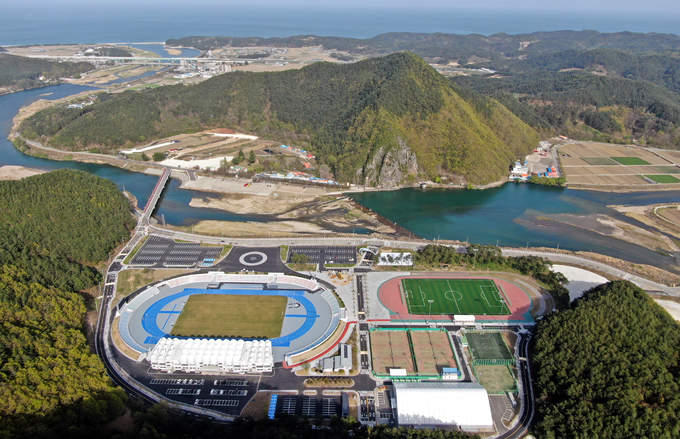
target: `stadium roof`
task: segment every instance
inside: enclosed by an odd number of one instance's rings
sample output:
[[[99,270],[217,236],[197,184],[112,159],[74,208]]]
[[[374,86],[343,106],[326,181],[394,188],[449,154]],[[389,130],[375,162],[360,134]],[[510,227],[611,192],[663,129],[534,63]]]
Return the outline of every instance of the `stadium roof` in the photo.
[[[493,422],[487,392],[482,386],[476,383],[404,382],[395,382],[394,387],[397,401],[398,425],[433,426],[454,425],[468,431],[493,430]]]

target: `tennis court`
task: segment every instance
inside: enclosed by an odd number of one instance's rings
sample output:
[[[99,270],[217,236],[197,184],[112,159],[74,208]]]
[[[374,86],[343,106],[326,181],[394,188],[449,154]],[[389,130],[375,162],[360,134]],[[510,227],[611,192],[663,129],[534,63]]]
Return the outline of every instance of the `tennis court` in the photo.
[[[501,334],[497,332],[472,333],[470,332],[466,334],[469,349],[473,359],[473,365],[492,365],[513,364],[513,358],[502,338]]]
[[[507,315],[511,314],[505,295],[493,280],[489,279],[430,279],[408,278],[401,281],[402,292],[410,314],[415,315],[432,315],[451,314],[474,315]]]
[[[378,374],[389,375],[391,369],[406,369],[407,374],[414,374],[415,370],[407,333],[404,331],[374,331],[370,332],[371,351],[373,358],[373,371]]]

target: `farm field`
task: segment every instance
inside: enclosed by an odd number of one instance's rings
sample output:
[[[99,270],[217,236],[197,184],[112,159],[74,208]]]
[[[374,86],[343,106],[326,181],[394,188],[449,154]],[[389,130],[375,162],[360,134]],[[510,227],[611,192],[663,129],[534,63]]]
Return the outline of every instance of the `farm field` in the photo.
[[[680,156],[665,152],[643,148],[623,146],[590,142],[576,142],[561,146],[558,150],[560,158],[562,172],[567,178],[567,184],[574,184],[612,186],[642,186],[647,187],[654,182],[662,184],[680,183],[680,179],[671,176],[680,174]]]
[[[401,280],[402,291],[410,314],[417,315],[439,315],[443,314],[474,315],[511,315],[509,307],[503,294],[494,281],[489,279],[415,279],[411,278]]]
[[[218,295],[196,294],[189,297],[171,333],[176,336],[259,338],[275,338],[280,336],[288,298],[280,296],[237,295],[222,294]]]

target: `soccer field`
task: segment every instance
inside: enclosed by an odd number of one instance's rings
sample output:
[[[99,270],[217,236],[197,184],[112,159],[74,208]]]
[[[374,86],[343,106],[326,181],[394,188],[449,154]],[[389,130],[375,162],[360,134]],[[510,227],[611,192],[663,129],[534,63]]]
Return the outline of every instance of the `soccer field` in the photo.
[[[405,296],[409,313],[415,315],[430,315],[451,314],[474,315],[511,315],[509,307],[495,282],[488,279],[419,279],[409,278],[402,280],[402,292]]]
[[[184,336],[206,337],[275,338],[280,336],[288,298],[280,296],[238,295],[221,294],[217,295],[197,294],[190,296],[172,330],[171,335]]]

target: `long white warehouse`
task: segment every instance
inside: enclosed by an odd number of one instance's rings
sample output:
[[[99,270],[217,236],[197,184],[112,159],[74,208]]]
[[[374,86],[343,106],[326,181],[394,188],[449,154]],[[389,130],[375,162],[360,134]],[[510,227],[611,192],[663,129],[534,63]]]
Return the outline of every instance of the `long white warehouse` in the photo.
[[[175,372],[220,373],[252,373],[271,372],[273,368],[272,346],[270,340],[259,340],[249,341],[233,339],[184,339],[163,337],[148,354],[147,359],[153,369],[170,373]]]
[[[494,426],[487,391],[478,383],[408,382],[395,382],[394,386],[397,405],[397,421],[400,426],[411,426],[419,428],[428,427],[454,426],[461,430],[469,432],[494,431]]]

